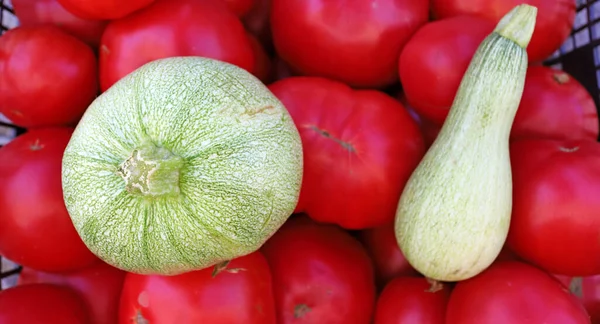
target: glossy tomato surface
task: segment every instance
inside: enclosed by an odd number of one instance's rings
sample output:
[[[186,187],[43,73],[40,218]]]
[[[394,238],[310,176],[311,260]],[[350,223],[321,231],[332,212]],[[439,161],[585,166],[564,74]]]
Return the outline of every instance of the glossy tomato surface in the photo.
[[[565,71],[543,66],[530,66],[527,71],[525,85],[521,101],[511,131],[511,139],[530,138],[541,138],[583,140],[590,140],[595,141],[598,137],[599,127],[598,114],[595,103],[592,97],[582,85]]]
[[[89,324],[89,318],[85,306],[74,291],[68,288],[49,284],[31,284],[11,288],[0,291],[0,324]]]
[[[173,276],[160,276],[154,275],[146,276],[128,273],[126,277],[120,303],[119,324],[140,323],[199,323],[222,324],[238,323],[251,324],[276,324],[271,273],[264,256],[259,252],[253,253],[233,260],[224,268],[217,272],[214,267]]]
[[[357,240],[341,229],[333,225],[318,224],[304,216],[293,216],[288,221],[262,248],[272,270],[274,291],[276,303],[278,324],[324,323],[333,324],[369,324],[373,315],[376,294],[372,264],[365,250]]]
[[[600,274],[600,258],[592,257],[600,254],[600,177],[600,143],[592,141],[523,140],[512,143],[510,152],[513,176],[513,209],[510,229],[507,242],[510,248],[523,259],[533,263],[552,273],[574,276],[582,276]]]
[[[515,261],[507,261],[494,264],[480,274],[470,279],[456,283],[448,302],[446,324],[477,324],[500,323],[523,324],[537,323],[556,324],[583,324],[590,323],[588,315],[578,299],[567,290],[560,282],[544,271],[531,265]]]
[[[305,75],[325,77],[343,82],[355,87],[377,88],[391,84],[397,80],[397,58],[405,44],[415,31],[429,19],[429,1],[417,0],[384,0],[376,1],[366,0],[338,1],[316,0],[272,0],[270,19],[274,45],[279,55],[292,66]]]
[[[81,0],[58,0],[60,4],[76,16],[86,19],[105,20],[110,20],[122,18],[151,4],[154,0],[129,0],[125,1],[119,0],[103,0],[99,1]]]
[[[91,266],[78,270],[65,273],[50,273],[38,271],[26,267],[22,269],[18,279],[18,285],[26,285],[36,283],[45,283],[71,288],[85,304],[90,317],[89,324],[115,324],[118,320],[118,314],[119,300],[125,276],[125,272],[110,266],[103,262],[99,262]]]
[[[397,277],[388,283],[378,298],[374,320],[374,324],[445,324],[446,308],[450,293],[450,286],[439,283],[431,284],[426,278],[420,277]]]
[[[545,60],[562,45],[569,35],[572,29],[576,11],[576,1],[572,0],[432,0],[431,3],[433,16],[438,19],[466,14],[475,14],[492,20],[496,23],[507,13],[516,6],[523,3],[529,4],[534,6],[538,9],[535,28],[531,41],[527,48],[530,61],[535,62]]]
[[[463,76],[467,69],[479,45],[489,33],[493,31],[495,24],[484,18],[472,16],[459,16],[430,22],[420,28],[408,42],[399,57],[399,74],[405,96],[410,105],[418,114],[435,123],[441,125],[445,119],[451,106]]]
[[[117,81],[144,64],[157,59],[174,56],[201,56],[220,60],[239,66],[254,74],[255,64],[254,50],[242,23],[223,3],[203,0],[159,0],[144,9],[123,19],[112,21],[107,27],[103,35],[100,50],[100,83],[102,92],[106,90]]]
[[[32,27],[18,27],[3,34],[0,40],[0,112],[17,125],[28,128],[50,126],[74,126],[97,95],[98,87],[97,60],[91,48],[81,41],[54,26],[45,25]]]
[[[348,229],[362,229],[384,225],[393,221],[399,197],[408,178],[419,162],[425,151],[424,141],[417,124],[401,103],[388,95],[376,90],[355,90],[340,82],[317,77],[291,77],[271,84],[269,88],[285,105],[299,130],[304,149],[304,174],[297,212],[304,212],[317,221],[337,224]]]
[[[361,242],[365,247],[370,256],[373,261],[374,265],[377,283],[381,287],[394,278],[401,276],[416,276],[420,274],[409,264],[399,247],[395,236],[393,223],[385,225],[360,231],[358,235]]]
[[[32,130],[19,136],[0,149],[0,254],[18,264],[39,270],[52,272],[76,270],[90,265],[98,260],[88,249],[77,234],[64,204],[61,182],[61,167],[62,155],[73,131],[71,128],[47,128]]]
[[[51,24],[74,36],[95,48],[99,45],[101,36],[108,21],[98,20],[91,20],[83,19],[66,10],[57,0],[12,0],[13,8],[21,26],[36,26],[46,24]]]

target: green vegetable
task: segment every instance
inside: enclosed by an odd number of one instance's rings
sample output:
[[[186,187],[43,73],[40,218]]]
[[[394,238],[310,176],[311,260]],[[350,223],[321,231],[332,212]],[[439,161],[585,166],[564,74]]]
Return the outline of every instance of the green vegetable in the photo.
[[[64,200],[75,227],[85,244],[104,261],[123,270],[143,274],[172,275],[208,267],[255,251],[284,223],[294,210],[299,197],[303,163],[302,147],[299,133],[285,107],[261,82],[241,68],[219,61],[197,57],[173,57],[148,63],[122,79],[95,100],[88,109],[78,125],[64,153],[62,172]]]
[[[400,198],[396,214],[395,231],[398,244],[410,264],[428,278],[443,281],[459,281],[475,276],[489,266],[499,254],[508,234],[512,204],[512,181],[509,151],[509,136],[513,121],[522,96],[528,61],[526,50],[532,35],[536,20],[537,8],[527,5],[518,5],[503,18],[493,32],[480,44],[463,78],[448,116],[437,138],[411,176]]]

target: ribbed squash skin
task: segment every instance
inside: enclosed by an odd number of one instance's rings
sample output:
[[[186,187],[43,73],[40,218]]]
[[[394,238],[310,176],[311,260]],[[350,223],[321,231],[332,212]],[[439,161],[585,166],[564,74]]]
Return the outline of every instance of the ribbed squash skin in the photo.
[[[172,275],[203,268],[250,253],[258,249],[288,218],[297,204],[302,176],[302,148],[298,131],[284,106],[262,83],[245,71],[233,65],[200,57],[173,57],[148,63],[122,79],[95,100],[88,109],[78,125],[64,153],[62,173],[64,199],[74,225],[86,245],[97,255],[111,265],[134,273]]]

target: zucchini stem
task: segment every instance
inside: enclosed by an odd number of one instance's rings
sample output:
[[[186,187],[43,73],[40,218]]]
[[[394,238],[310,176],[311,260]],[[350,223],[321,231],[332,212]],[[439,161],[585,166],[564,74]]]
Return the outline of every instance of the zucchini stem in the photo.
[[[527,47],[531,39],[536,23],[537,7],[525,4],[517,5],[499,21],[494,31],[500,35],[511,40],[523,48]]]

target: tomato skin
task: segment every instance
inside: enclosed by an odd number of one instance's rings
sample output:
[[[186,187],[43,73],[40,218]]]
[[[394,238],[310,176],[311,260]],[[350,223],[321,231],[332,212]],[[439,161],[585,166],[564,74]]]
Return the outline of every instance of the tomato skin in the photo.
[[[91,48],[79,40],[56,27],[55,26],[18,27],[4,33],[0,39],[0,112],[18,126],[29,128],[49,126],[74,126],[97,95],[98,88],[97,73],[97,61]]]
[[[26,323],[29,324],[86,324],[90,322],[84,305],[75,292],[68,288],[49,284],[41,284],[34,284],[19,286],[0,291],[0,324]]]
[[[30,268],[24,267],[19,275],[18,285],[25,285],[37,283],[44,283],[53,284],[70,288],[77,293],[80,299],[85,302],[90,318],[90,324],[112,324],[117,323],[119,300],[124,279],[126,273],[103,262],[99,262],[92,266],[71,272],[58,274],[54,273],[41,272]]]
[[[572,293],[580,300],[590,316],[592,324],[600,324],[600,275],[596,275],[583,277],[572,277],[560,275],[555,275],[565,286],[569,288]]]
[[[126,276],[120,302],[119,324],[137,323],[135,319],[140,315],[150,323],[196,323],[227,324],[231,323],[266,324],[275,323],[275,314],[271,274],[269,267],[265,258],[260,252],[255,252],[248,255],[232,260],[225,269],[213,277],[213,267],[173,276],[140,275],[129,272]]]
[[[576,3],[572,0],[554,0],[550,1],[546,0],[431,0],[431,7],[434,18],[439,19],[466,14],[475,14],[489,19],[496,23],[515,6],[523,3],[532,5],[538,8],[534,32],[530,43],[527,48],[530,62],[538,62],[546,59],[563,44],[571,32],[576,12]]]
[[[463,76],[467,69],[479,45],[489,33],[493,31],[495,24],[484,18],[473,16],[459,16],[430,22],[419,29],[408,42],[399,56],[399,66],[398,71],[403,90],[408,102],[419,115],[439,125],[443,123],[451,106]]]
[[[450,293],[450,289],[448,285],[442,284],[442,287],[432,290],[432,284],[428,282],[426,278],[420,277],[397,277],[388,283],[378,298],[374,320],[374,324],[395,324],[399,323],[412,324],[445,324],[446,308]]]
[[[226,5],[230,11],[232,11],[235,15],[239,17],[243,17],[250,12],[250,11],[254,6],[256,1],[254,0],[215,0],[218,1],[223,1]]]
[[[456,283],[447,305],[446,324],[463,324],[510,323],[515,324],[542,323],[551,324],[590,323],[589,317],[581,304],[561,283],[539,268],[523,263],[515,261],[506,261],[493,264],[482,273],[470,279]]]
[[[277,324],[293,323],[297,324],[306,323],[350,324],[369,323],[373,315],[375,300],[375,290],[373,269],[367,253],[358,241],[340,228],[333,225],[319,224],[304,216],[293,216],[263,246],[261,250],[266,257],[272,270],[274,292],[277,310]]]
[[[110,22],[103,35],[100,50],[100,90],[105,91],[116,82],[123,77],[144,64],[157,59],[175,56],[201,56],[220,60],[239,66],[254,74],[255,60],[253,47],[240,20],[221,3],[212,1],[196,0],[159,0],[144,9],[123,19]]]
[[[511,139],[532,138],[569,139],[577,140],[582,139],[594,141],[598,138],[599,132],[598,114],[594,100],[583,86],[566,72],[543,66],[532,66],[528,68],[523,95],[511,131]]]
[[[574,276],[582,276],[600,274],[600,259],[589,256],[600,255],[600,199],[600,143],[586,140],[574,141],[564,141],[541,139],[514,141],[510,149],[513,177],[513,208],[507,244],[519,257],[552,273]]]
[[[153,3],[156,0],[129,0],[125,1],[113,0],[91,1],[87,0],[58,0],[63,7],[75,15],[84,19],[99,20],[112,20],[122,18]]]
[[[402,276],[419,276],[419,274],[408,262],[399,247],[395,235],[393,222],[385,225],[360,231],[358,235],[361,242],[366,249],[373,261],[376,279],[379,286],[382,287],[394,278]]]
[[[82,19],[74,15],[68,11],[56,0],[12,0],[13,7],[18,18],[20,26],[36,26],[49,23],[74,36],[94,48],[99,46],[101,36],[108,21]]]
[[[398,1],[394,0],[384,0],[375,2],[368,0],[357,0],[341,3],[336,1],[318,0],[272,0],[271,13],[270,17],[273,42],[279,56],[304,75],[324,77],[343,82],[353,87],[370,88],[384,87],[397,81],[397,58],[405,44],[415,31],[429,20],[429,1],[415,0]]]
[[[286,106],[298,128],[303,142],[304,158],[304,177],[296,212],[304,212],[317,221],[337,224],[347,229],[362,229],[384,225],[393,221],[398,200],[404,185],[424,154],[424,141],[417,124],[400,102],[378,90],[355,90],[340,82],[317,77],[292,77],[272,83],[269,88]]]

